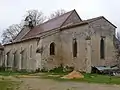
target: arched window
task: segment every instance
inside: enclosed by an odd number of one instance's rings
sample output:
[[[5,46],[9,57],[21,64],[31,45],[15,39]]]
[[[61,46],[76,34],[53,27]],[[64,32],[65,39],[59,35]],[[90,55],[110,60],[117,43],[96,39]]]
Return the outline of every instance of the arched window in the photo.
[[[14,57],[13,64],[13,68],[17,68],[17,51],[16,51],[13,53]]]
[[[22,49],[20,53],[21,55],[21,69],[26,69],[27,65],[26,67],[27,64],[27,60],[26,62],[27,58],[27,53],[26,49]]]
[[[105,55],[105,50],[104,49],[105,47],[104,42],[104,38],[101,38],[100,45],[100,58],[103,59],[104,59]]]
[[[7,56],[6,64],[8,68],[10,64],[10,52],[7,52],[6,56]]]
[[[76,39],[77,38],[73,39],[73,57],[77,57],[77,43]]]
[[[20,60],[21,66],[20,64],[21,68],[22,69],[23,69],[23,65],[24,57],[24,50],[21,46],[20,56]]]
[[[32,45],[30,45],[30,59],[32,56]]]
[[[53,41],[50,45],[50,55],[55,55],[55,43]]]

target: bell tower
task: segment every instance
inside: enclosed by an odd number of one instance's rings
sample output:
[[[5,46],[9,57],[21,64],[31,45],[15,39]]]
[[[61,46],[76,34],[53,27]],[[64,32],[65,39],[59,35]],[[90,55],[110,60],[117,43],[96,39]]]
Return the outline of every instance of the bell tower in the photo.
[[[34,18],[30,15],[26,17],[24,21],[25,21],[25,22],[24,26],[31,28],[31,29],[34,28],[35,24],[36,26],[35,20],[32,19]]]

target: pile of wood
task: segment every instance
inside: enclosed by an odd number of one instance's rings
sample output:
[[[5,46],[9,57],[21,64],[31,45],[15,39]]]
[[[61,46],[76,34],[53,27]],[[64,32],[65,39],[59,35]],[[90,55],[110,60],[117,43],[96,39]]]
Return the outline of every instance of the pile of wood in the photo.
[[[67,75],[66,75],[60,78],[67,79],[77,79],[84,78],[84,74],[83,76],[80,72],[74,71],[72,71],[72,72]]]

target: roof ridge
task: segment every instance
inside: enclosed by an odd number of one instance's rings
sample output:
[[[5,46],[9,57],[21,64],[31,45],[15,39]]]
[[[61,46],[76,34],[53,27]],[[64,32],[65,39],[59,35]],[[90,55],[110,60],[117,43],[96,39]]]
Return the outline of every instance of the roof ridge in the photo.
[[[91,19],[83,20],[83,23],[84,21],[89,21],[92,22],[92,20],[95,21],[97,19],[97,20],[104,17],[104,16],[98,16],[98,17],[90,18]],[[90,20],[91,20],[91,21]]]
[[[103,16],[98,16],[100,17],[90,18],[92,19],[83,20],[90,23],[100,19],[103,18],[104,19],[116,28],[118,28],[116,26]]]
[[[76,9],[69,11],[57,17],[50,19],[45,22],[41,24],[37,25],[38,26],[42,25],[51,21],[63,16],[64,15],[69,14],[67,13],[71,13]]]
[[[75,10],[76,9],[72,10],[70,14],[62,24],[60,27],[62,27],[64,24],[69,18],[73,13]]]
[[[51,19],[45,22],[34,27],[35,28],[40,27],[40,26],[52,21],[53,21],[58,18],[63,16],[69,13],[71,13],[75,10],[70,10],[72,11],[69,11],[57,17]],[[15,40],[17,38],[24,28],[24,26],[14,39]],[[29,32],[25,34],[21,39],[25,37],[24,36],[26,36],[31,30]]]
[[[24,26],[20,31],[13,39],[14,41],[20,33],[21,33],[24,28]]]
[[[69,14],[67,17],[69,17],[75,10],[76,9],[69,11],[57,17],[51,19],[45,22],[34,27],[34,28],[41,27],[41,26],[53,21],[59,18],[64,16],[65,15]],[[31,30],[21,38],[22,40]],[[64,19],[66,20],[68,18]],[[63,23],[64,23],[64,22],[63,21]],[[60,27],[61,27],[61,26],[60,25]],[[38,34],[39,34],[39,33],[38,32]]]

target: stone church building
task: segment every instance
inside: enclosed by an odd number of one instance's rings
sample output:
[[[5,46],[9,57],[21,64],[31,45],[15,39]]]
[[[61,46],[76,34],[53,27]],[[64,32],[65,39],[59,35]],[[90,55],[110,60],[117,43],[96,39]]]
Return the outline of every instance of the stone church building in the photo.
[[[42,70],[40,69],[50,70],[59,66],[62,65],[65,67],[74,67],[74,69],[81,71],[90,73],[91,71],[91,67],[94,66],[109,66],[116,65],[115,54],[115,50],[113,42],[113,39],[115,35],[116,26],[114,25],[104,17],[102,16],[86,20],[82,20],[78,14],[75,10],[71,11],[66,13],[60,16],[47,21],[44,23],[37,26],[32,26],[32,23],[29,23],[29,25],[25,25],[24,27],[11,43],[6,44],[4,45],[5,59],[5,67],[12,69],[18,70],[22,70],[34,71],[38,69]]]

